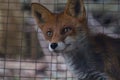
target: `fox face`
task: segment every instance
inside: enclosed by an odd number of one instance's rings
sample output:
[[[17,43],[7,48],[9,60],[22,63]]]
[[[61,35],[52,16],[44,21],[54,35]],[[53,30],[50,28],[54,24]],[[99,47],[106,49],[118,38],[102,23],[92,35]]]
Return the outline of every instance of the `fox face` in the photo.
[[[46,39],[49,43],[49,44],[48,46],[50,51],[55,51],[57,52],[65,50],[71,43],[71,41],[73,40],[76,33],[75,30],[76,29],[72,27],[77,25],[73,24],[76,20],[71,21],[71,22],[70,24],[68,20],[72,17],[67,16],[68,17],[63,17],[65,16],[62,12],[62,14],[56,15],[57,14],[52,14],[51,19],[48,19],[50,20],[46,22],[42,27],[43,28],[41,28]],[[70,39],[69,40],[72,40],[70,41],[69,42],[67,38],[70,37],[72,38]]]
[[[59,13],[53,13],[51,12],[46,8],[40,4],[36,3],[33,3],[32,6],[32,12],[33,16],[35,19],[39,27],[42,31],[44,35],[45,38],[49,43],[48,47],[50,51],[60,52],[65,51],[69,51],[75,48],[74,46],[76,43],[77,38],[79,33],[80,35],[80,32],[84,31],[84,32],[86,31],[87,33],[86,20],[85,16],[86,16],[84,7],[82,3],[84,2],[82,0],[78,0],[74,1],[68,0],[68,4],[66,6],[65,10],[63,12]],[[75,5],[72,4],[77,4]]]

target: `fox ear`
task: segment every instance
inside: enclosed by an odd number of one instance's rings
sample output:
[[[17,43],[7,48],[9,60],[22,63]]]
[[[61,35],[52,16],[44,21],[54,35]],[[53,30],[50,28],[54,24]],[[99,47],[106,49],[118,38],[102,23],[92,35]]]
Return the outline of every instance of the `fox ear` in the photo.
[[[84,5],[83,0],[68,0],[65,8],[64,13],[70,16],[78,18],[85,18],[86,16],[85,8]]]
[[[37,24],[44,24],[49,18],[51,14],[51,12],[46,8],[40,4],[36,3],[32,3],[31,6],[32,10],[32,14],[35,19],[37,22]]]

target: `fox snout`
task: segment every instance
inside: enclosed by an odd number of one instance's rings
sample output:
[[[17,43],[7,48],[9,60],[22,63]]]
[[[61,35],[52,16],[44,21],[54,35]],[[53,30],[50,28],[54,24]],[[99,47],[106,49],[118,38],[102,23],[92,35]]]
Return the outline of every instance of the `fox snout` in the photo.
[[[66,43],[61,42],[58,42],[54,43],[49,43],[49,50],[52,51],[63,51],[64,50],[66,45],[64,44]]]
[[[53,49],[54,49],[59,45],[57,43],[53,43],[49,45],[51,46],[50,47]]]
[[[74,43],[75,45],[76,40],[75,42],[75,39],[69,36],[65,38],[64,41],[54,42],[50,43],[52,42],[49,42],[49,50],[53,52],[58,52],[69,51],[75,48]]]

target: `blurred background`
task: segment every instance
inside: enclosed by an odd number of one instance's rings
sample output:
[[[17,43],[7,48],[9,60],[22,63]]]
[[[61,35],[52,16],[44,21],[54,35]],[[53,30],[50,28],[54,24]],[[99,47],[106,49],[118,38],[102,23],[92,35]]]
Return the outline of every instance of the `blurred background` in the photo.
[[[64,59],[61,57],[49,52],[47,48],[47,42],[46,42],[40,29],[39,29],[31,15],[31,9],[30,4],[34,2],[43,4],[45,6],[50,10],[55,13],[62,12],[64,9],[66,2],[66,0],[0,0],[0,80],[75,80],[74,75],[69,71],[64,63]],[[86,8],[88,24],[90,29],[94,34],[101,33],[116,38],[120,37],[120,0],[84,0],[85,8]]]

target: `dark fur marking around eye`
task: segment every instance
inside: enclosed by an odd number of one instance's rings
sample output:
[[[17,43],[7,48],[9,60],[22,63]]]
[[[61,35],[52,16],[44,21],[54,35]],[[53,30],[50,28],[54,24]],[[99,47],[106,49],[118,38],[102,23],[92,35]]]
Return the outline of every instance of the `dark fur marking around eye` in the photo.
[[[72,30],[72,28],[70,27],[66,27],[62,29],[61,32],[62,35]]]
[[[51,30],[48,30],[46,33],[48,37],[52,37],[53,33]]]

